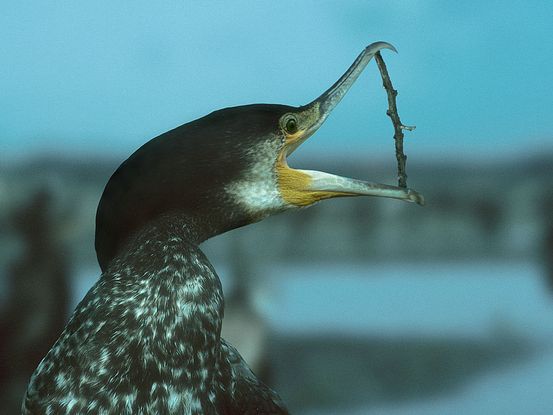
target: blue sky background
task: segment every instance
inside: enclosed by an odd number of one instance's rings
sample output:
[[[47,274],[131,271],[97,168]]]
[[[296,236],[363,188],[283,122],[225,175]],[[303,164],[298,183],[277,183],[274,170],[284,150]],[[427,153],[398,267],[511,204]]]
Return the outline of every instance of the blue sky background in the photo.
[[[404,123],[417,125],[416,132],[408,135],[407,154],[413,157],[461,157],[485,159],[553,149],[553,2],[549,1],[320,1],[164,1],[98,1],[90,2],[58,1],[4,1],[0,22],[0,162],[46,153],[68,155],[111,155],[122,158],[153,136],[222,107],[261,102],[297,105],[307,103],[333,83],[367,44],[381,39],[395,44],[400,54],[384,54],[395,86],[399,90],[398,105]],[[393,156],[392,126],[385,115],[386,99],[375,64],[371,64],[328,121],[301,151],[303,155]]]

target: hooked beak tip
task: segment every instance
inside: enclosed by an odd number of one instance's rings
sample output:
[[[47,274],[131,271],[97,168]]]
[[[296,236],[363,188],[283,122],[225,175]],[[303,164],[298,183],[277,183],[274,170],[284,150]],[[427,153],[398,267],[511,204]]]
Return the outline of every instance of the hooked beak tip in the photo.
[[[420,206],[425,206],[426,203],[423,195],[411,189],[407,189],[407,198],[404,200],[418,204]]]
[[[394,51],[392,52],[398,53],[397,49],[391,44],[387,42],[382,41],[378,41],[371,44],[366,47],[367,52],[375,54],[376,53],[383,49],[388,49]]]

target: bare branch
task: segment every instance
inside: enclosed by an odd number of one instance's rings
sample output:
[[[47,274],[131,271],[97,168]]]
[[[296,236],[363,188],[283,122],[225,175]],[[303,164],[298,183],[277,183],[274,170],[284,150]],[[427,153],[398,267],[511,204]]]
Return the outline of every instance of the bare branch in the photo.
[[[385,64],[379,51],[375,55],[375,59],[382,77],[384,87],[387,93],[388,99],[388,109],[386,113],[392,121],[395,131],[394,136],[397,162],[398,166],[398,186],[403,188],[407,187],[406,162],[407,158],[403,151],[403,139],[404,137],[403,130],[411,131],[415,129],[415,126],[407,126],[402,124],[398,114],[396,102],[397,91],[394,89]]]

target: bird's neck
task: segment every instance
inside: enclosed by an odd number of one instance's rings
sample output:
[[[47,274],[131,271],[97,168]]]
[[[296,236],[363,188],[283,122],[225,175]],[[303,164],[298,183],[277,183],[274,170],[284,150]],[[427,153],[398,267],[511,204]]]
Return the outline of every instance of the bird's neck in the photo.
[[[191,221],[181,217],[167,217],[156,221],[132,238],[127,247],[113,262],[102,278],[112,287],[105,291],[116,297],[111,300],[111,305],[119,303],[128,310],[119,316],[125,326],[135,328],[135,335],[139,336],[144,347],[142,354],[152,354],[156,361],[166,363],[169,367],[174,363],[175,373],[165,375],[189,377],[187,383],[206,387],[213,382],[213,368],[217,366],[220,350],[220,334],[224,307],[221,283],[212,266],[196,244],[197,231]]]

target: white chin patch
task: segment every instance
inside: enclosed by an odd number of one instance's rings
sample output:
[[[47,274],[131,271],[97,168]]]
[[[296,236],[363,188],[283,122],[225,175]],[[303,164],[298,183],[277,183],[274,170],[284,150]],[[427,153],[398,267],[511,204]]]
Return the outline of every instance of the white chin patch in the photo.
[[[232,199],[246,211],[254,217],[262,218],[285,209],[290,206],[282,199],[278,187],[275,166],[275,162],[279,149],[277,143],[265,142],[251,149],[252,156],[258,160],[249,171],[246,171],[243,177],[227,186],[225,190]]]

